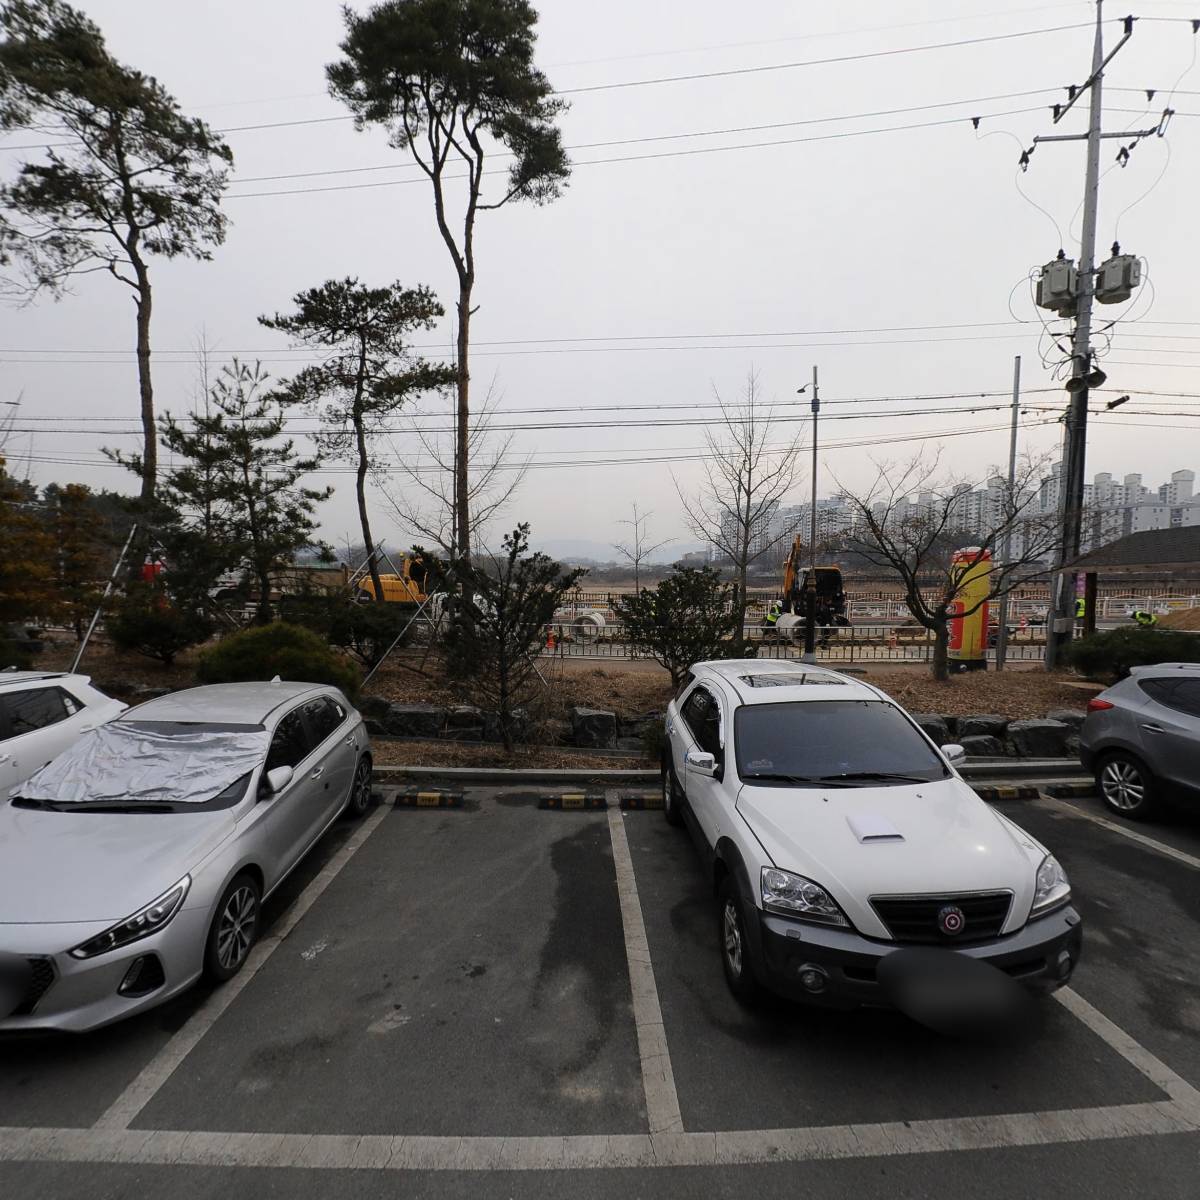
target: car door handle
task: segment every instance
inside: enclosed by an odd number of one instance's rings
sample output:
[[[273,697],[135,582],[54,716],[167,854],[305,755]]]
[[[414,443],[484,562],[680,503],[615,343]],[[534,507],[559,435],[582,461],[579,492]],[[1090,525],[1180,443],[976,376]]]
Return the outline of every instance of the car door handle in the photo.
[[[1160,726],[1156,724],[1143,723],[1141,727],[1148,732],[1157,733],[1161,733],[1165,730]]]
[[[357,739],[355,735],[350,735],[345,738],[345,744],[354,748],[357,748]]]
[[[323,775],[324,771],[324,766],[313,769],[310,775],[310,778],[317,779]]]

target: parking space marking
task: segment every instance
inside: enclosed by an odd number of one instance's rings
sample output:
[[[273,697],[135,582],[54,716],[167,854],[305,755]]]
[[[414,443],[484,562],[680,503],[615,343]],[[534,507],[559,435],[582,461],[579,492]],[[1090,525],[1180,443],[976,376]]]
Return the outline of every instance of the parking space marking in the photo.
[[[608,820],[625,942],[648,1123],[652,1135],[663,1133],[682,1133],[683,1125],[656,984],[654,977],[622,811],[609,796]]]
[[[1039,807],[1065,813],[1082,818],[1154,851],[1162,854],[1195,869],[1200,869],[1200,859],[1176,848],[1156,840],[1127,827],[1064,801],[1045,797],[1037,802]]]
[[[386,816],[392,813],[391,806],[381,806],[366,818],[355,832],[312,880],[284,914],[274,930],[255,946],[241,971],[231,980],[212,992],[189,1020],[171,1038],[102,1115],[93,1128],[108,1131],[127,1130],[138,1114],[164,1085],[186,1057],[233,1002]]]

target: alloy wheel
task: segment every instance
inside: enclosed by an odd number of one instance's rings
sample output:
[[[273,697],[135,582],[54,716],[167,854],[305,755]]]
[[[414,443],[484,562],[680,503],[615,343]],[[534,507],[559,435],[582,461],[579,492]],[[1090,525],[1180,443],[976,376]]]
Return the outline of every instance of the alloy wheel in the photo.
[[[1122,760],[1115,760],[1105,764],[1101,774],[1101,784],[1105,797],[1114,807],[1123,811],[1131,811],[1137,809],[1145,800],[1145,787],[1140,771],[1130,763]]]
[[[231,893],[221,914],[217,936],[217,956],[222,969],[229,971],[235,971],[244,960],[253,942],[257,922],[258,904],[254,889],[248,884],[244,884]]]
[[[359,764],[356,770],[351,796],[350,805],[353,811],[357,813],[365,812],[370,802],[371,770],[370,764],[364,759]]]
[[[727,961],[732,972],[736,977],[742,974],[742,937],[738,912],[732,900],[727,900],[724,907],[723,925],[724,935],[724,949]]]

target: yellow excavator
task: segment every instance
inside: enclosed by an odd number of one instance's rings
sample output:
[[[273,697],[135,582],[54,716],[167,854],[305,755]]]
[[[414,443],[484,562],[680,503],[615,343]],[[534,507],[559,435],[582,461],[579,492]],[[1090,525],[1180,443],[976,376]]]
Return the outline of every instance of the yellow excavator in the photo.
[[[417,607],[426,601],[427,595],[425,589],[427,570],[425,564],[419,557],[405,555],[400,557],[398,564],[400,573],[381,573],[379,577],[383,600],[388,603]],[[355,583],[355,598],[360,601],[371,602],[376,598],[372,580],[369,574],[363,574]]]
[[[851,625],[846,611],[848,606],[840,566],[815,566],[816,612],[816,625],[820,627]],[[804,594],[809,582],[809,568],[801,566],[803,552],[802,539],[796,536],[785,563],[784,580],[781,602],[781,612],[804,619]]]

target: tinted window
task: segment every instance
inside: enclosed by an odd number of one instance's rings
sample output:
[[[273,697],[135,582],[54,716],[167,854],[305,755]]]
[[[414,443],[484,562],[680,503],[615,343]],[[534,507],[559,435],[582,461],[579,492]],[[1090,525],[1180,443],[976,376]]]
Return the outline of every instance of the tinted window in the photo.
[[[9,719],[10,727],[9,736],[17,736],[48,727],[65,719],[79,709],[77,705],[68,710],[61,690],[57,688],[41,688],[9,693],[0,698]]]
[[[294,768],[305,758],[312,748],[300,710],[293,710],[281,720],[273,736],[266,762],[266,770],[269,771],[281,766],[289,766]]]
[[[345,715],[344,709],[329,698],[323,697],[308,702],[302,707],[310,726],[314,744],[320,744],[337,729],[344,719]]]
[[[690,695],[683,705],[681,715],[701,749],[716,756],[721,755],[720,734],[720,710],[716,698],[703,687],[698,687]]]
[[[1141,690],[1157,702],[1180,712],[1194,716],[1200,716],[1200,679],[1157,678],[1143,680],[1139,679],[1138,684]]]
[[[1177,686],[1178,680],[1157,678],[1155,679],[1138,679],[1138,687],[1142,692],[1158,703],[1169,704],[1172,691]]]
[[[814,701],[742,706],[736,713],[735,736],[738,774],[744,779],[760,778],[765,783],[828,784],[843,780],[862,787],[944,779],[949,773],[940,758],[897,707],[880,701]],[[898,779],[883,778],[892,775],[906,777]]]

